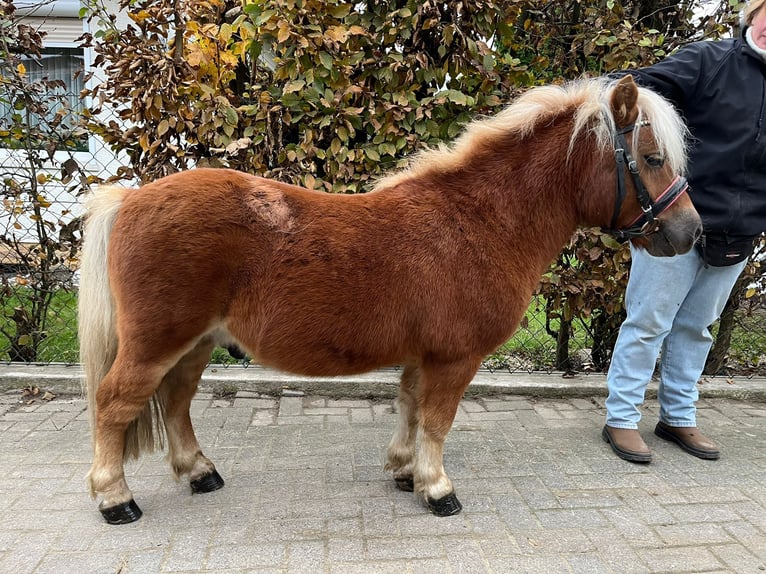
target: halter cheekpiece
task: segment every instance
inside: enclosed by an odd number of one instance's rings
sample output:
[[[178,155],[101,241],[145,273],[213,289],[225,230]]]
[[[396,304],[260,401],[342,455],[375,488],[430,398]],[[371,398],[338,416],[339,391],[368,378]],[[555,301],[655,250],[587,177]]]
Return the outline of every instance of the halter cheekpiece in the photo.
[[[642,237],[657,232],[660,226],[660,222],[657,216],[674,203],[677,198],[688,189],[687,179],[681,176],[677,176],[668,187],[656,200],[652,200],[640,177],[637,162],[632,156],[627,145],[625,134],[632,132],[637,127],[635,123],[616,130],[613,137],[615,158],[617,173],[617,182],[615,207],[609,228],[602,230],[612,235],[619,241],[623,242],[633,238]],[[625,185],[625,170],[626,166],[631,176],[642,212],[628,227],[621,229],[616,228],[617,223],[623,202],[627,193]],[[651,124],[643,119],[638,126],[644,127]]]

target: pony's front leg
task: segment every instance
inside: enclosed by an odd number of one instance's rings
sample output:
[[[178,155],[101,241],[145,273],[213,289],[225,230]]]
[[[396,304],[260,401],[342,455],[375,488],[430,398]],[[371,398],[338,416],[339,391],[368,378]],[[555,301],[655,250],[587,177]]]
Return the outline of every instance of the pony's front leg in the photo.
[[[454,492],[454,486],[443,468],[443,450],[445,440],[454,420],[458,406],[465,390],[475,374],[481,359],[443,365],[428,365],[422,367],[421,386],[419,396],[419,421],[420,443],[414,468],[414,484],[416,492],[423,497],[429,509],[438,516],[449,516],[459,513],[462,507]]]
[[[194,431],[189,412],[192,399],[196,393],[201,375],[209,359],[214,343],[209,339],[205,339],[179,361],[164,378],[158,392],[159,398],[163,404],[165,416],[164,421],[168,439],[168,458],[176,478],[188,473],[192,493],[202,493],[217,490],[224,486],[224,481],[213,464],[202,452]]]
[[[392,472],[397,486],[400,490],[413,492],[413,478],[418,418],[417,392],[420,373],[416,367],[406,366],[403,372],[400,382],[398,401],[399,416],[395,432],[388,447],[385,470]]]

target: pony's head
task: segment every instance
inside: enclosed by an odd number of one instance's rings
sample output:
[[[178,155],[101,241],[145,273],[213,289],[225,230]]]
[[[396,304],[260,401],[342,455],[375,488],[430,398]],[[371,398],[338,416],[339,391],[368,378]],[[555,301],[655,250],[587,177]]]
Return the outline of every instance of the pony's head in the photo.
[[[374,189],[378,190],[418,181],[417,186],[450,187],[477,197],[491,196],[501,209],[512,208],[511,218],[520,212],[543,208],[548,210],[548,220],[554,212],[568,219],[558,226],[568,231],[574,225],[603,226],[623,240],[630,239],[654,255],[672,255],[689,251],[701,230],[701,222],[686,193],[684,174],[686,167],[685,125],[671,105],[659,95],[636,85],[629,75],[621,79],[593,78],[560,85],[540,86],[527,91],[495,116],[471,121],[456,142],[419,152],[406,168],[380,180]]]
[[[701,221],[688,195],[684,175],[686,168],[686,155],[685,138],[687,130],[680,117],[670,104],[657,94],[647,89],[638,87],[629,75],[608,85],[608,109],[604,115],[606,121],[600,122],[595,134],[605,148],[609,148],[608,139],[614,152],[614,207],[608,230],[621,240],[630,240],[656,256],[669,256],[690,251],[702,231]]]

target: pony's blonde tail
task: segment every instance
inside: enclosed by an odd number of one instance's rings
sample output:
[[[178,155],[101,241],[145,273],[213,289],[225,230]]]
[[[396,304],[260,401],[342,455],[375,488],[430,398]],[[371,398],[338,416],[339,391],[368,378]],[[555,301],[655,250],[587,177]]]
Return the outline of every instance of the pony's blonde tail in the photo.
[[[115,220],[128,189],[114,186],[101,186],[86,202],[86,219],[80,269],[80,281],[78,303],[78,333],[80,349],[80,359],[85,375],[85,390],[87,395],[92,442],[95,441],[96,419],[96,389],[109,370],[115,358],[117,350],[114,304],[107,271],[107,257],[109,238]]]

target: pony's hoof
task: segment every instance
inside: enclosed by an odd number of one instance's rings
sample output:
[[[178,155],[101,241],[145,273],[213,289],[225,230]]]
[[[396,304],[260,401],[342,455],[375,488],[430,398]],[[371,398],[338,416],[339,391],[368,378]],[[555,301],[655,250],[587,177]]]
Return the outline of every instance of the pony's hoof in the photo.
[[[142,512],[133,499],[128,502],[108,508],[99,508],[100,511],[107,523],[116,525],[121,524],[128,524],[136,521],[142,516]]]
[[[442,517],[455,515],[462,510],[462,506],[456,496],[453,492],[437,500],[429,497],[426,500],[429,510],[434,514]]]
[[[394,478],[397,489],[407,492],[414,492],[414,481],[412,476],[403,476],[401,477],[396,477]]]
[[[212,472],[202,476],[194,481],[190,481],[191,490],[193,494],[211,492],[220,489],[224,486],[225,482],[217,471],[218,470],[213,470]]]

